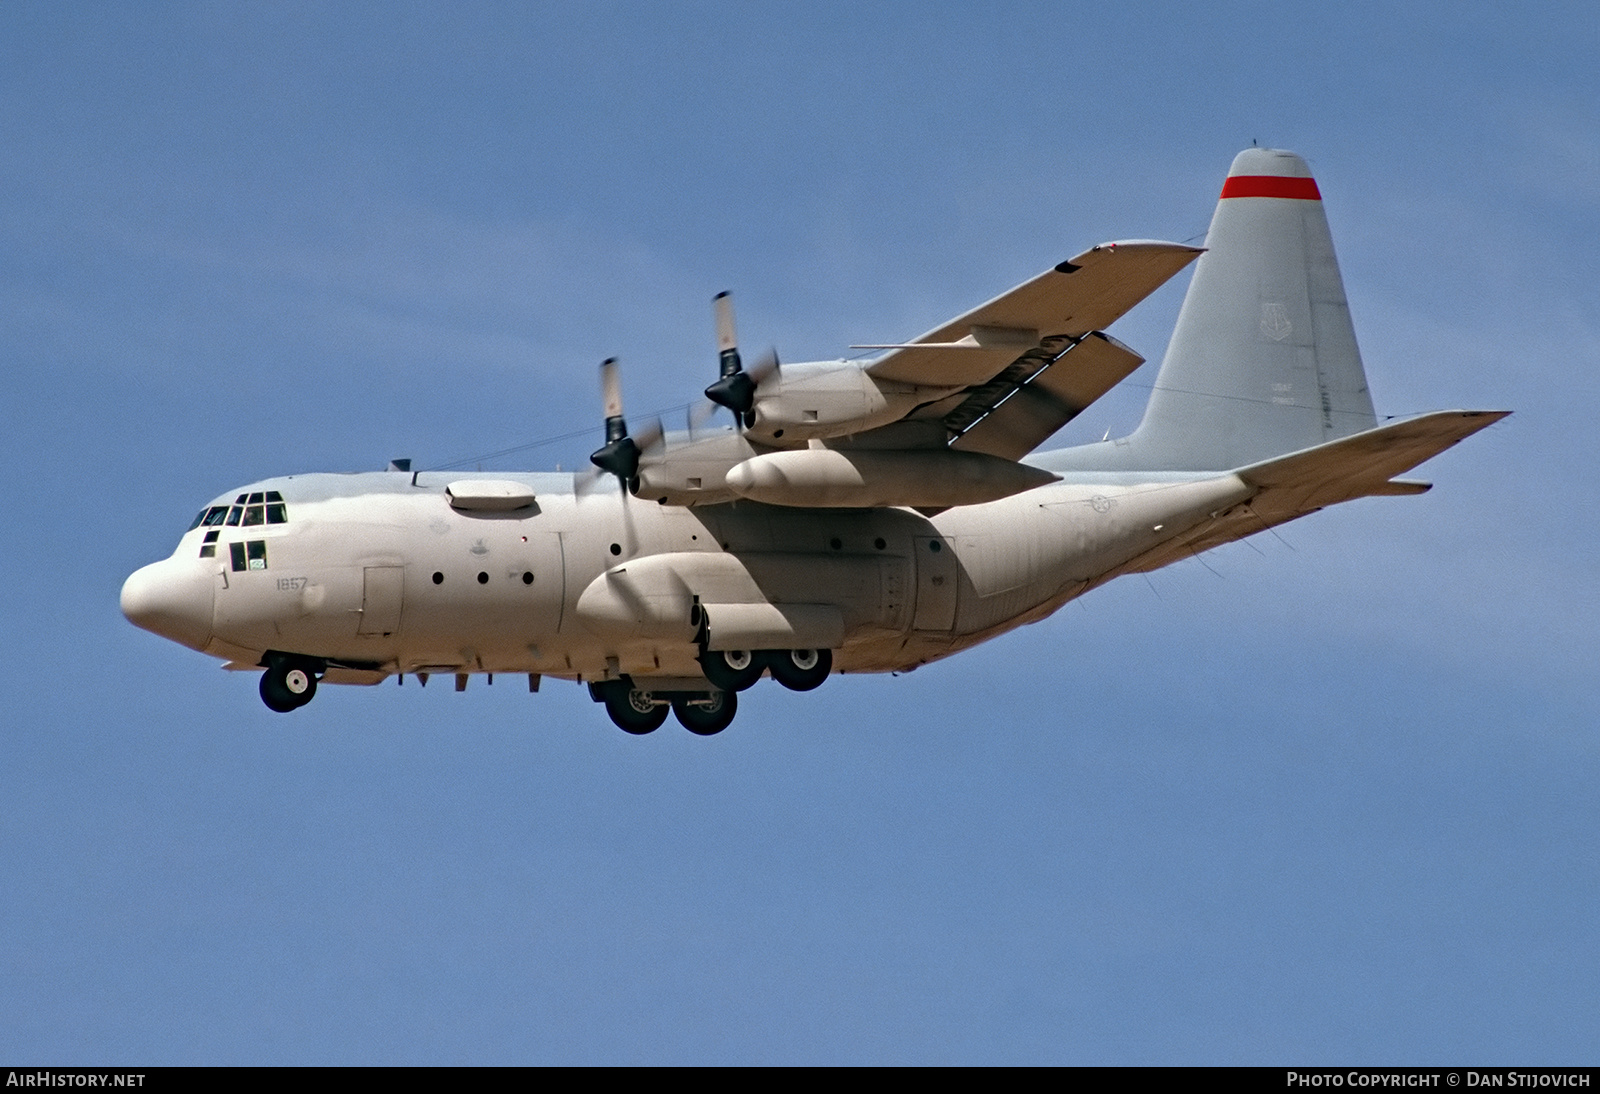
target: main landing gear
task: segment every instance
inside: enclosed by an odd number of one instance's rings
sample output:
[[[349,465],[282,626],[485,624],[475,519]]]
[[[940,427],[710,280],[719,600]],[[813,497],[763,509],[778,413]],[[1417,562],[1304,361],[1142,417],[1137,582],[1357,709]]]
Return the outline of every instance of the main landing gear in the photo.
[[[591,696],[604,704],[608,715],[618,727],[631,734],[642,735],[652,732],[663,724],[670,710],[684,727],[696,735],[709,736],[718,733],[730,725],[737,711],[737,696],[733,691],[723,690],[707,692],[656,692],[638,688],[629,676],[617,680],[591,685]]]
[[[832,652],[826,649],[799,649],[795,650],[703,650],[698,659],[708,680],[725,691],[743,691],[754,685],[766,670],[782,686],[795,691],[808,691],[820,686],[831,672]]]
[[[765,672],[790,691],[809,691],[821,685],[832,671],[832,652],[827,649],[702,651],[698,659],[711,690],[657,691],[642,687],[627,675],[613,681],[590,683],[591,698],[604,704],[612,721],[626,732],[643,735],[652,732],[664,723],[669,709],[686,729],[698,735],[711,736],[730,726],[737,712],[737,693],[754,685]]]
[[[262,700],[269,709],[279,713],[288,713],[310,702],[315,695],[317,687],[316,669],[311,663],[296,659],[279,659],[271,662],[261,677],[259,689]]]

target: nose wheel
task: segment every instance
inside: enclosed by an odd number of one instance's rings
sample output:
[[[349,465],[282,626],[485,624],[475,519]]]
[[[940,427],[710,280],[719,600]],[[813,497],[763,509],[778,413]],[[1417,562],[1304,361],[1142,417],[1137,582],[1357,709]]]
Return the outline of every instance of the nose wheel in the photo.
[[[279,713],[288,713],[310,702],[316,693],[317,683],[313,670],[293,662],[279,662],[268,667],[261,677],[259,689],[262,700],[269,709]]]

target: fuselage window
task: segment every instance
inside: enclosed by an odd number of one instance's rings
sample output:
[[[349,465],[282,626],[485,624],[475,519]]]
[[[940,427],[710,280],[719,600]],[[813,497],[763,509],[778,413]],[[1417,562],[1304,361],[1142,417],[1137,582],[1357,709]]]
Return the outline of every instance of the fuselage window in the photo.
[[[204,558],[215,557],[217,546],[217,541],[219,534],[219,530],[212,530],[205,534],[203,545],[200,547],[199,557]]]
[[[238,572],[249,570],[263,570],[267,568],[266,545],[264,540],[230,543],[232,570]]]

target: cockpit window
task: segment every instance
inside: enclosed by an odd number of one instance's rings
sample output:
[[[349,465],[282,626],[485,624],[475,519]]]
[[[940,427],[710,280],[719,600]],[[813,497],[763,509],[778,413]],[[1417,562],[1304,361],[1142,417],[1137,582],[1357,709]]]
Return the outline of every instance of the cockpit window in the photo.
[[[287,507],[279,491],[239,493],[231,506],[217,505],[201,510],[189,527],[189,532],[201,527],[211,528],[232,527],[253,527],[288,523]],[[200,557],[214,557],[218,533],[212,532],[206,536]]]
[[[190,531],[203,525],[208,527],[219,526],[223,523],[228,511],[228,506],[213,506],[201,510],[189,527]]]

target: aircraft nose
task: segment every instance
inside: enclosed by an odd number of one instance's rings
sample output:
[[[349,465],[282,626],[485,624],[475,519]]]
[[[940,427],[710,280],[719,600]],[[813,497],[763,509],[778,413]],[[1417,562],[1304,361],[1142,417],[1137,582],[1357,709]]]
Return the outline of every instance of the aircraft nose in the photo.
[[[120,604],[124,617],[137,626],[196,650],[202,650],[211,637],[213,609],[213,588],[208,576],[192,567],[166,560],[140,568],[127,578],[121,590]]]

